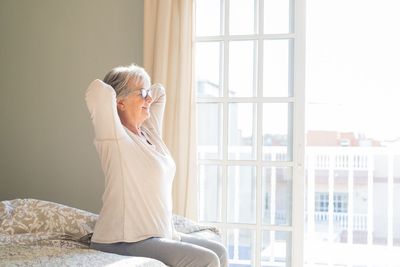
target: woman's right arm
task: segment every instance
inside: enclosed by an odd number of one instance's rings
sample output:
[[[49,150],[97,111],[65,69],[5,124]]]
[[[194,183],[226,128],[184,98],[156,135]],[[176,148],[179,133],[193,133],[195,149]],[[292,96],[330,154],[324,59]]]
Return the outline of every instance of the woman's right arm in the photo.
[[[126,132],[124,129],[117,112],[116,95],[115,90],[109,85],[98,79],[95,79],[89,86],[86,92],[85,100],[88,108],[94,129],[95,133],[95,137],[97,141],[114,139],[118,139],[122,138],[126,136]]]

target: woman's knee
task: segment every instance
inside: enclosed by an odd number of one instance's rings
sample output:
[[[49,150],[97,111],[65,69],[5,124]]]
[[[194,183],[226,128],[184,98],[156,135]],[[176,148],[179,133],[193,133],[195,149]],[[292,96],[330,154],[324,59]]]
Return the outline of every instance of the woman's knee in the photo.
[[[227,267],[227,251],[225,247],[222,244],[218,243],[217,243],[213,249],[216,254],[218,257],[220,261],[220,266],[223,267]]]
[[[172,263],[173,264],[169,264],[169,266],[181,267],[221,267],[219,258],[216,253],[211,250],[210,250],[198,247],[200,248],[195,249],[191,251],[189,250],[181,257],[175,258],[176,264]]]
[[[219,257],[215,252],[211,251],[207,251],[205,254],[204,252],[202,256],[201,254],[201,262],[203,262],[205,267],[220,267],[220,261]]]
[[[227,251],[225,247],[220,243],[215,241],[208,241],[207,245],[205,246],[206,248],[211,250],[212,251],[218,256],[220,262],[220,266],[222,267],[226,267],[227,265]]]
[[[185,242],[197,245],[207,249],[215,253],[219,259],[221,267],[227,267],[227,258],[228,258],[226,249],[220,242],[212,240],[195,237],[188,235],[183,235],[182,237],[182,241]]]

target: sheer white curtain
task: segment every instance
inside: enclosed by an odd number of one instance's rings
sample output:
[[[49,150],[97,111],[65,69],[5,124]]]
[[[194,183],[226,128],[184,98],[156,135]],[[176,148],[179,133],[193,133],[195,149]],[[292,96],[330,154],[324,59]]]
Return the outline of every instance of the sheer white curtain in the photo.
[[[167,94],[167,104],[164,118],[163,137],[175,160],[177,167],[173,190],[174,212],[193,219],[197,219],[197,188],[195,122],[195,99],[193,87],[192,52],[192,25],[193,9],[192,0],[144,0],[144,66],[151,76],[153,82],[159,82],[165,86]]]

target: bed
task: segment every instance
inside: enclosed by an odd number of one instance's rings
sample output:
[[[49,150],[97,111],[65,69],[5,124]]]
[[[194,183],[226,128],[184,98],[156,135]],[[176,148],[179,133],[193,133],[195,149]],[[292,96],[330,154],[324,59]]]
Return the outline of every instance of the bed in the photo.
[[[123,256],[89,249],[90,240],[98,215],[79,209],[52,202],[34,199],[15,199],[0,202],[0,266],[108,266],[160,267],[165,265],[159,261],[148,258]],[[219,234],[216,228],[196,223],[178,215],[173,215],[176,231],[218,240]]]

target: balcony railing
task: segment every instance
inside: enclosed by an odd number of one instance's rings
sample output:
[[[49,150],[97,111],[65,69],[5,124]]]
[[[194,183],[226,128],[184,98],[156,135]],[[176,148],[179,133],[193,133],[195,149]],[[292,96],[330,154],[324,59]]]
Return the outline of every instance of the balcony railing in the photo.
[[[353,214],[353,230],[362,231],[366,231],[367,229],[367,220],[368,218],[366,214]],[[333,212],[333,219],[334,223],[342,228],[347,229],[348,225],[348,216],[350,216],[346,213]],[[329,222],[329,213],[327,212],[314,212],[314,220],[316,224],[323,224]],[[308,217],[307,215],[306,213],[306,217]]]

